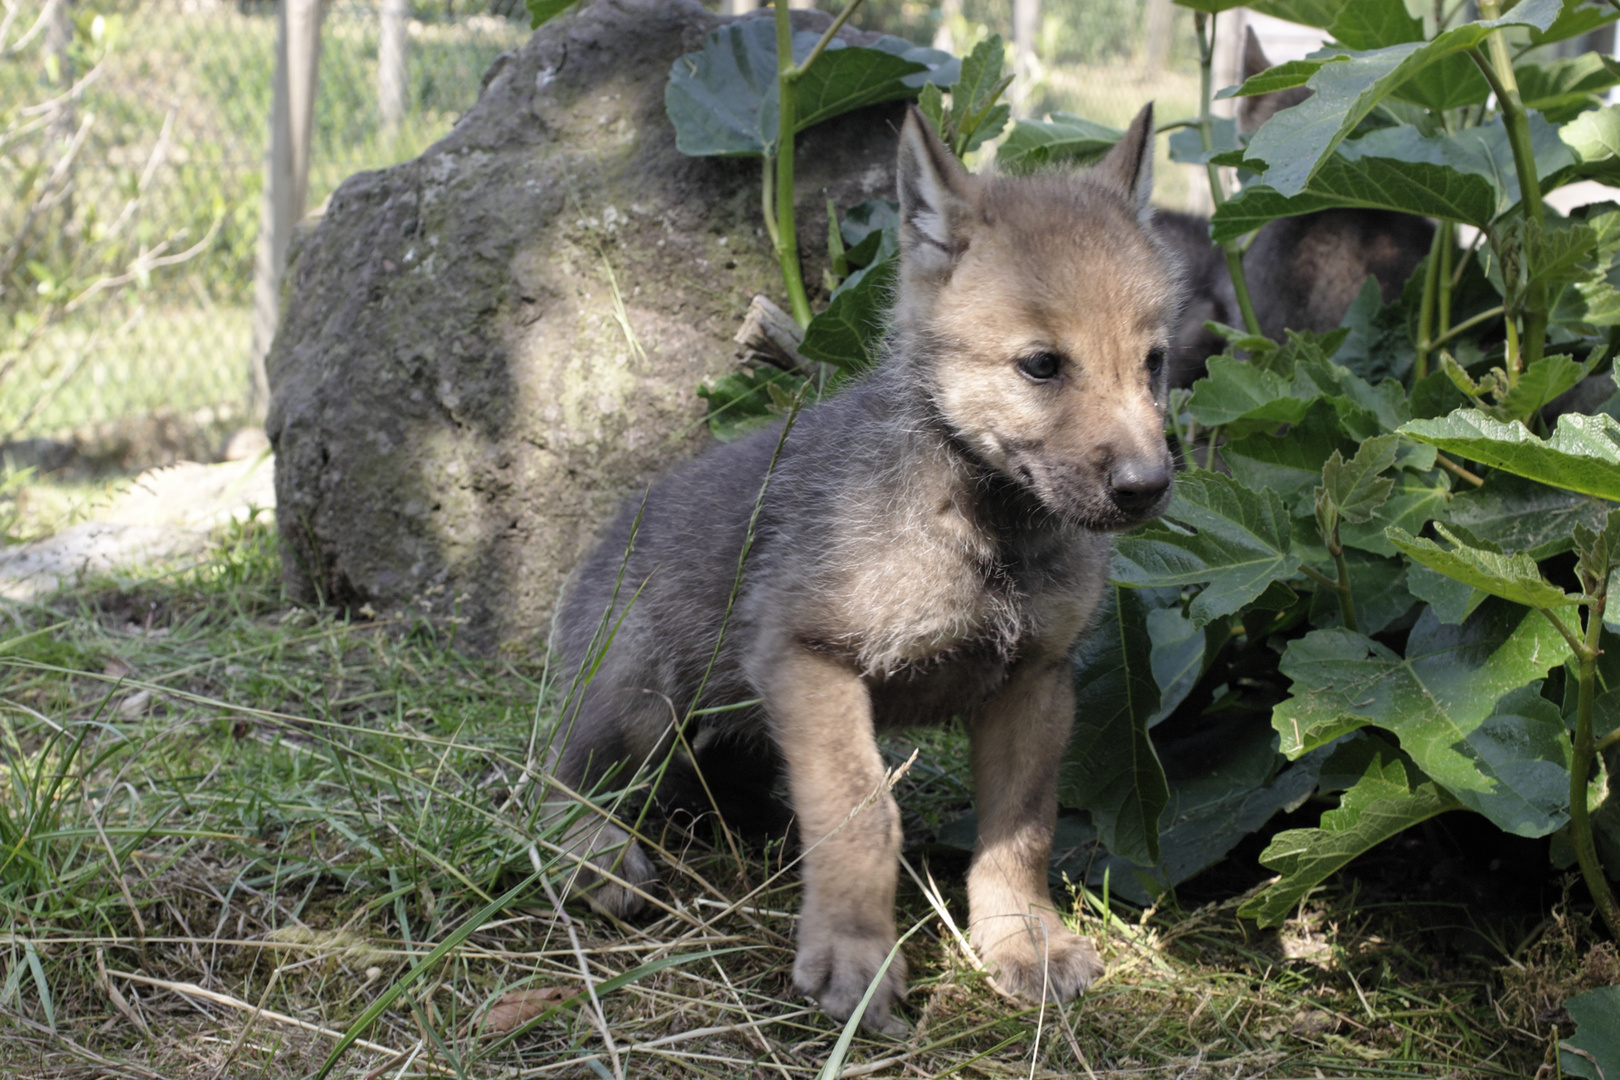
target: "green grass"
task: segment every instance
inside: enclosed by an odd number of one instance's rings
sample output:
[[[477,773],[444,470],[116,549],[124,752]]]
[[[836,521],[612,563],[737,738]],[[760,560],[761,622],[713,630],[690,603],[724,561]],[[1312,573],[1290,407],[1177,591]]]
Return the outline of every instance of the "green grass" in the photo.
[[[777,850],[732,856],[716,838],[649,824],[662,878],[650,917],[622,926],[570,904],[564,917],[534,884],[480,921],[474,915],[532,874],[531,843],[547,871],[560,871],[523,799],[525,766],[558,701],[539,649],[471,659],[453,649],[454,622],[379,623],[285,603],[273,530],[260,520],[232,528],[200,566],[89,585],[0,615],[0,1046],[0,1073],[70,1077],[310,1076],[345,1028],[413,971],[418,974],[339,1063],[334,1076],[613,1076],[704,1077],[813,1077],[832,1051],[840,1029],[796,998],[790,977],[798,879]],[[1561,915],[1533,931],[1498,926],[1459,945],[1449,908],[1357,902],[1355,879],[1335,879],[1279,931],[1262,933],[1235,917],[1236,900],[1139,912],[1089,893],[1075,894],[1073,914],[1098,939],[1110,971],[1081,1001],[1040,1011],[995,996],[917,883],[902,875],[900,925],[924,924],[906,948],[912,972],[908,1041],[855,1039],[852,1075],[964,1077],[1531,1076],[1544,1058],[1561,996],[1603,977],[1579,920]],[[893,762],[922,751],[898,793],[908,819],[908,862],[958,924],[966,911],[961,857],[927,843],[931,831],[969,805],[961,733],[948,728],[889,743]],[[468,1021],[509,989],[578,988],[586,969],[603,1013],[574,998],[512,1037],[480,1036]]]

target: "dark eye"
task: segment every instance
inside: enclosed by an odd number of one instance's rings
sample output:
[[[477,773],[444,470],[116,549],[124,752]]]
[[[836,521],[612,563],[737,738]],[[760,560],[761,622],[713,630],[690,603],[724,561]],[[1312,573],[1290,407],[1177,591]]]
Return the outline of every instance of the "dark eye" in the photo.
[[[1148,352],[1146,359],[1146,366],[1150,375],[1156,375],[1163,369],[1166,358],[1166,351],[1161,347],[1155,347]]]
[[[1061,369],[1061,359],[1055,354],[1048,352],[1040,352],[1024,357],[1018,361],[1018,367],[1023,374],[1034,381],[1046,381],[1055,377]]]

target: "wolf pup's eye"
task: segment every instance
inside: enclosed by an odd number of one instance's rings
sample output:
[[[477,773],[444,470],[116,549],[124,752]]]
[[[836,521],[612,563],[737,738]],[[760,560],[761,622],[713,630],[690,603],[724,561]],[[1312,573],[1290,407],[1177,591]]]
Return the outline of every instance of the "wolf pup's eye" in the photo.
[[[1163,368],[1166,358],[1166,351],[1161,347],[1155,347],[1148,352],[1146,359],[1146,366],[1150,375],[1157,375]]]
[[[1048,381],[1056,376],[1061,368],[1061,359],[1055,354],[1048,352],[1040,352],[1021,358],[1018,362],[1019,370],[1027,377],[1038,382]]]

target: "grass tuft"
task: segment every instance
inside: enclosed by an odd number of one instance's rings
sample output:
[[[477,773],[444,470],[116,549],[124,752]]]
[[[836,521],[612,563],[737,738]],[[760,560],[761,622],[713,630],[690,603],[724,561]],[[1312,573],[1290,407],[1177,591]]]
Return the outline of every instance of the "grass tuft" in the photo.
[[[911,844],[899,902],[900,925],[920,927],[904,948],[913,974],[906,1039],[851,1038],[796,996],[790,980],[798,883],[780,848],[737,852],[706,823],[646,822],[652,849],[669,852],[648,920],[628,926],[550,899],[569,869],[528,805],[531,726],[551,724],[560,700],[538,647],[479,659],[454,652],[445,626],[354,618],[286,603],[273,527],[257,518],[228,528],[203,563],[166,574],[90,582],[43,603],[0,610],[0,1073],[68,1077],[383,1077],[815,1077],[843,1054],[842,1077],[1526,1077],[1546,1061],[1564,996],[1620,978],[1613,946],[1591,947],[1591,929],[1558,907],[1539,928],[1460,936],[1422,904],[1363,902],[1353,879],[1334,879],[1278,932],[1261,933],[1235,916],[1239,898],[1141,912],[1082,888],[1070,892],[1074,920],[1097,939],[1110,971],[1080,1002],[1040,1010],[999,999],[959,942],[965,911],[964,856],[932,840],[971,805],[960,728],[910,733],[885,748],[896,764],[918,756],[899,784]]]

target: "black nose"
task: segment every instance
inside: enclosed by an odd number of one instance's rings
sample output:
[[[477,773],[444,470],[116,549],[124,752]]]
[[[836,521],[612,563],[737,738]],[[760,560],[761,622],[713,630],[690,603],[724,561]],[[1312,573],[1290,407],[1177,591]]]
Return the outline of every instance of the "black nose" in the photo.
[[[1112,499],[1121,510],[1140,511],[1152,506],[1164,493],[1171,483],[1171,474],[1168,465],[1161,460],[1135,459],[1116,462],[1109,474]]]

